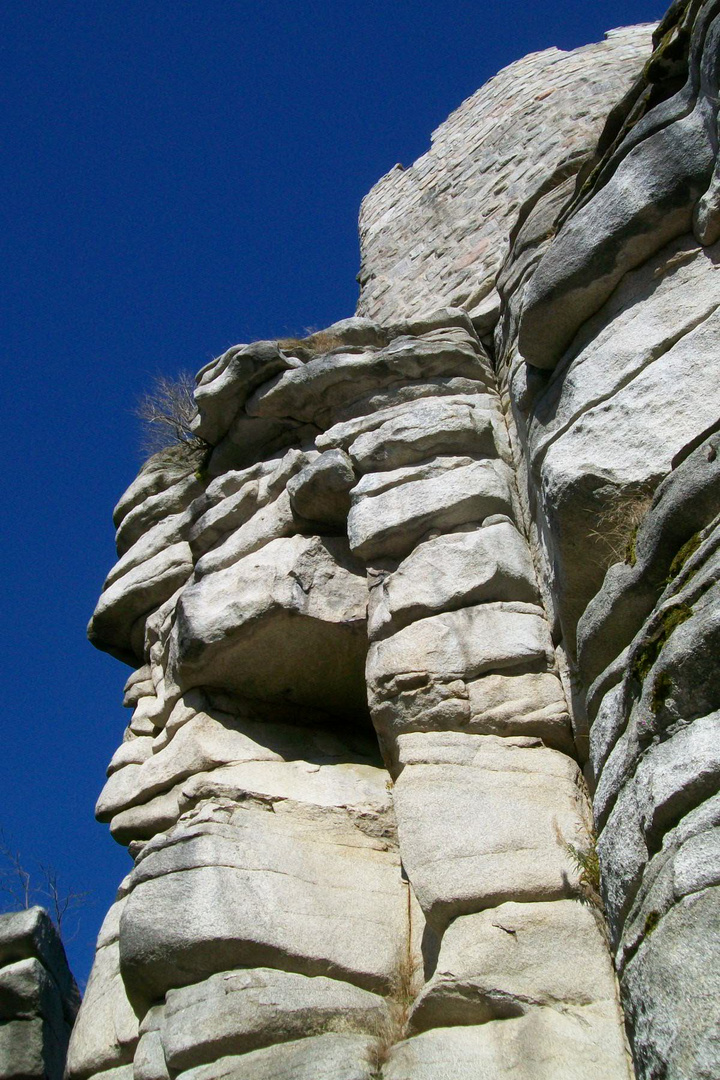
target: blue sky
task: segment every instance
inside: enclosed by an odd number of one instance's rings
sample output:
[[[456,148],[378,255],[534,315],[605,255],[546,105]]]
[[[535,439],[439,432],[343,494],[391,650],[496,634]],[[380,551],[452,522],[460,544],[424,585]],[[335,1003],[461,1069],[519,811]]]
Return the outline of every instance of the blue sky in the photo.
[[[611,27],[659,18],[666,5],[648,0],[586,4],[574,0],[490,3],[443,0],[312,0],[249,2],[242,0],[6,0],[0,19],[1,146],[0,317],[4,377],[3,458],[8,466],[2,544],[3,720],[0,825],[27,865],[54,864],[67,888],[90,891],[92,899],[68,948],[77,978],[86,979],[99,924],[130,859],[93,818],[93,805],[129,715],[121,707],[121,689],[129,670],[87,645],[84,628],[114,555],[111,510],[140,465],[134,405],[155,374],[197,369],[235,342],[301,333],[352,314],[357,296],[357,214],[362,195],[397,161],[408,165],[428,148],[431,131],[489,76],[526,53],[554,45],[567,49],[598,39]]]

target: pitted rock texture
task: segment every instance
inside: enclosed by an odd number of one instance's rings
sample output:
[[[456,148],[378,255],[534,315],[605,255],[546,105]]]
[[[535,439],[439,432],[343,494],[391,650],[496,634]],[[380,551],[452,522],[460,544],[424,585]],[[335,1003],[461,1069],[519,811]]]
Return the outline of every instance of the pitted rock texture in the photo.
[[[70,1032],[81,1001],[78,989],[68,967],[64,949],[57,932],[47,913],[42,908],[33,907],[26,910],[0,915],[0,1076],[5,1080],[62,1080]]]
[[[360,313],[308,337],[237,345],[198,373],[194,430],[208,452],[180,447],[152,458],[116,508],[118,555],[89,628],[94,643],[135,666],[124,693],[132,715],[96,810],[135,861],[101,932],[96,962],[69,1053],[68,1080],[278,1080],[455,1080],[486,1075],[544,1080],[632,1080],[616,973],[620,979],[636,1075],[643,1080],[706,1080],[719,1075],[716,977],[703,961],[717,952],[720,701],[717,694],[720,399],[718,395],[717,54],[720,0],[675,2],[650,45],[649,26],[613,31],[604,42],[565,55],[553,49],[511,65],[453,114],[419,163],[385,177],[363,203]]]

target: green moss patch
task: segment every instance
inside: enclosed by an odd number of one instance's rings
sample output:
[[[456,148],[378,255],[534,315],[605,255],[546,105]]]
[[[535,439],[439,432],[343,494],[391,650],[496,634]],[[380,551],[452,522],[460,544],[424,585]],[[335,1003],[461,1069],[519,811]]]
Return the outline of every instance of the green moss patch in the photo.
[[[650,706],[653,713],[657,714],[670,696],[672,691],[672,681],[669,675],[665,671],[656,677],[653,686]]]
[[[653,638],[649,641],[636,653],[632,667],[632,674],[642,682],[653,667],[662,649],[676,628],[692,616],[693,611],[692,607],[686,604],[679,604],[665,609],[660,617],[660,625]]]
[[[656,928],[660,921],[661,915],[659,911],[650,911],[646,917],[643,930],[645,936],[649,936]]]
[[[666,582],[667,585],[679,574],[685,564],[698,549],[703,541],[699,530],[689,538],[680,548],[673,559],[670,565]]]

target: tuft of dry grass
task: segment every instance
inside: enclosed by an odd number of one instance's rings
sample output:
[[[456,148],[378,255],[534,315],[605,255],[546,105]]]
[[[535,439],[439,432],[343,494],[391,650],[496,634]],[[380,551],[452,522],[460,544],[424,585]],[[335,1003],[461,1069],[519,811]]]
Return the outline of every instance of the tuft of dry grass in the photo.
[[[387,1062],[391,1049],[406,1038],[411,1007],[419,991],[419,965],[414,958],[408,941],[407,947],[399,948],[394,968],[391,987],[387,997],[388,1011],[373,1033],[374,1041],[370,1051],[370,1063],[375,1080],[380,1080],[383,1065]]]
[[[638,529],[652,502],[652,495],[645,492],[619,495],[609,505],[596,516],[596,526],[588,531],[588,537],[594,541],[602,553],[601,562],[605,568],[615,563],[625,562],[634,567],[636,561],[635,544]]]
[[[276,345],[284,352],[291,352],[301,359],[306,361],[320,355],[328,353],[345,345],[343,338],[340,334],[327,331],[312,332],[307,338],[286,338],[277,340]]]

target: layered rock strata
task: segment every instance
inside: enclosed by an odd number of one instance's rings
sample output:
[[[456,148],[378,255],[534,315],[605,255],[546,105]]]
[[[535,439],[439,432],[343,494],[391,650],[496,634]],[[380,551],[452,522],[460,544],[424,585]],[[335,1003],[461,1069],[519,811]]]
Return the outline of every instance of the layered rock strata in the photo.
[[[64,950],[57,932],[47,913],[38,906],[26,910],[0,915],[0,1077],[4,1080],[62,1080],[70,1032],[80,1004],[78,989],[68,967]]]
[[[713,848],[718,784],[714,664],[717,524],[715,330],[717,3],[675,3],[650,46],[650,27],[625,30],[574,54],[541,53],[507,69],[453,115],[412,170],[393,170],[364,201],[360,314],[309,337],[236,346],[199,372],[196,391],[198,451],[183,446],[151,459],[116,508],[118,555],[89,628],[93,642],[136,668],[125,689],[132,717],[96,809],[135,862],[106,921],[69,1056],[70,1080],[263,1079],[431,1080],[489,1075],[551,1080],[631,1078],[612,956],[618,965],[638,1077],[712,1078],[720,1065],[711,1030],[717,994],[702,957],[717,945]],[[598,855],[609,930],[598,895]]]
[[[568,712],[525,528],[507,430],[490,359],[464,311],[446,308],[416,323],[381,325],[355,317],[303,342],[260,343],[227,353],[199,376],[197,434],[215,445],[196,473],[173,471],[172,453],[151,461],[116,511],[121,561],[111,575],[91,625],[92,638],[141,665],[126,687],[133,716],[98,803],[97,814],[135,855],[135,865],[104,928],[69,1060],[70,1076],[84,1080],[113,1068],[147,1080],[166,1075],[314,1075],[325,1052],[336,1071],[346,1056],[355,1077],[426,1070],[450,1047],[461,1077],[540,1041],[539,1068],[556,1073],[565,1059],[589,1077],[629,1076],[615,983],[600,919],[577,902],[582,888],[571,851],[588,847],[589,806],[573,748]],[[503,952],[519,936],[529,953],[516,971],[504,970]],[[593,975],[572,983],[562,973],[581,952]],[[566,940],[569,955],[548,966],[539,958]],[[435,1030],[459,1027],[438,1049]],[[134,586],[151,575],[152,593]],[[258,461],[257,439],[271,443]]]

